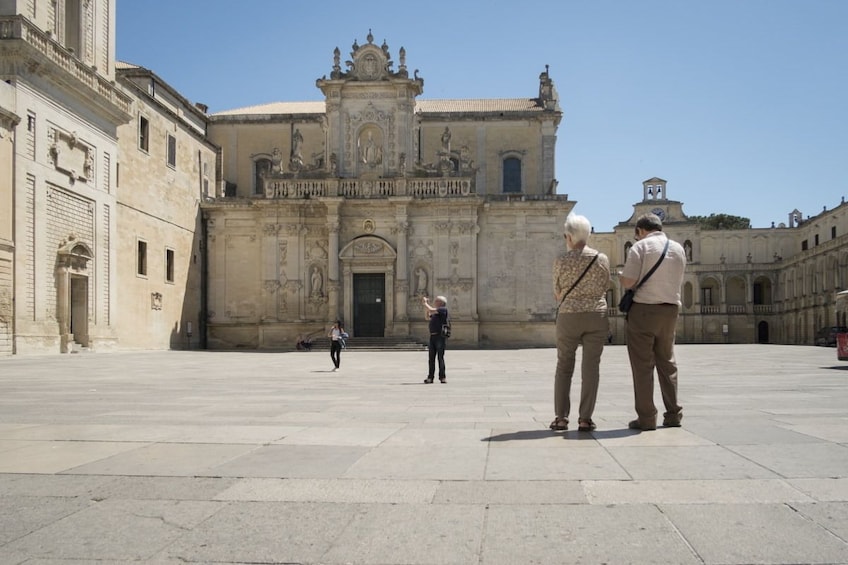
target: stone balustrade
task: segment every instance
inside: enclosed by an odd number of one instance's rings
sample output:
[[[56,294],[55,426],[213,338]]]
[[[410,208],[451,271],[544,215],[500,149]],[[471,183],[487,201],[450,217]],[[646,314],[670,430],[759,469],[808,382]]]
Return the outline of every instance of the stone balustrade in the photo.
[[[300,199],[318,197],[337,196],[354,199],[384,198],[399,196],[409,196],[417,198],[430,198],[461,197],[475,194],[473,179],[462,177],[371,179],[285,179],[269,177],[265,179],[264,194],[267,199]]]
[[[0,16],[0,41],[20,41],[34,51],[71,75],[78,82],[109,101],[113,104],[122,112],[128,115],[132,114],[132,102],[129,96],[120,91],[117,86],[98,73],[75,56],[69,51],[53,40],[44,32],[22,16]]]

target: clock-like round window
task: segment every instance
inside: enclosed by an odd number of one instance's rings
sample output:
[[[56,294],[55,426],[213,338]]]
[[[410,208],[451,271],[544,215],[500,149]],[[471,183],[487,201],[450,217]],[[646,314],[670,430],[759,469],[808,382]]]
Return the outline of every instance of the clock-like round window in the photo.
[[[655,208],[651,210],[651,214],[652,213],[656,215],[661,219],[659,220],[665,220],[666,215],[664,210],[661,208]]]

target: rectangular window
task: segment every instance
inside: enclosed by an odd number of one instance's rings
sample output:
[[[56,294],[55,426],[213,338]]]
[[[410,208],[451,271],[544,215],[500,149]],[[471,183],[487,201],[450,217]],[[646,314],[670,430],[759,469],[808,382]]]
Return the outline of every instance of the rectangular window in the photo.
[[[801,243],[802,251],[804,251],[808,250],[808,242],[807,240],[803,240]]]
[[[713,306],[712,297],[712,289],[708,287],[702,289],[702,305],[707,306]]]
[[[147,242],[138,239],[137,248],[137,274],[141,276],[147,276]]]
[[[149,122],[144,116],[139,116],[139,149],[140,149],[148,153],[149,149]]]
[[[819,244],[819,236],[820,235],[816,234],[814,236],[814,246],[818,246]]]
[[[176,138],[169,134],[167,137],[167,163],[169,167],[176,168]]]
[[[26,151],[27,157],[32,160],[35,160],[36,150],[36,116],[33,112],[28,112],[27,119]]]
[[[503,160],[503,193],[518,193],[522,191],[521,180],[521,162],[518,158],[510,157]]]
[[[837,230],[835,226],[834,225],[831,229],[831,238],[834,239],[837,237]]]
[[[174,279],[175,259],[174,250],[170,249],[166,249],[165,258],[165,262],[166,282],[170,283],[174,283]]]

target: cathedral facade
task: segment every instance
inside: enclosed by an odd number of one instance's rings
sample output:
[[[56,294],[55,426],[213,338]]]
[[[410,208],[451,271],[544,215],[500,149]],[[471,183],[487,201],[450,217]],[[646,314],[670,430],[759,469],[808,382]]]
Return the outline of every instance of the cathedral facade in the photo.
[[[419,100],[425,80],[407,70],[405,49],[399,49],[396,69],[387,43],[376,45],[370,33],[363,44],[354,43],[344,68],[337,47],[329,75],[317,80],[324,102],[271,104],[211,115],[208,137],[222,148],[225,197],[203,204],[209,259],[209,347],[284,347],[340,318],[354,337],[412,336],[426,340],[428,335],[421,297],[444,295],[452,312],[453,343],[476,346],[534,344],[551,339],[554,307],[549,270],[554,257],[563,249],[561,225],[574,203],[555,193],[554,158],[557,128],[562,117],[555,89],[546,69],[540,76],[537,97],[500,100]]]

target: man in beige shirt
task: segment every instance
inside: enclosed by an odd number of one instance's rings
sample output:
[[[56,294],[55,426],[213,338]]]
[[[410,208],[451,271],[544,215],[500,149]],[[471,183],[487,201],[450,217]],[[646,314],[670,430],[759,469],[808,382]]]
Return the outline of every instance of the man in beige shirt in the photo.
[[[644,281],[635,293],[634,302],[627,316],[626,337],[634,388],[634,396],[637,419],[629,422],[629,429],[654,430],[657,426],[657,410],[653,400],[653,373],[655,368],[665,407],[663,425],[667,427],[680,427],[682,418],[682,408],[678,403],[678,370],[674,352],[675,331],[680,305],[680,290],[686,264],[685,251],[680,244],[669,239],[663,232],[660,218],[654,214],[644,214],[637,219],[635,231],[636,242],[630,249],[620,279],[623,288],[632,288]],[[662,257],[662,261],[647,281],[643,279]],[[668,246],[664,258],[662,252]]]

